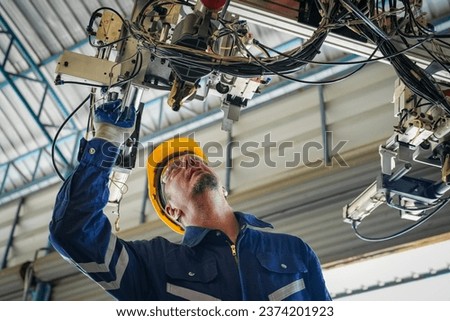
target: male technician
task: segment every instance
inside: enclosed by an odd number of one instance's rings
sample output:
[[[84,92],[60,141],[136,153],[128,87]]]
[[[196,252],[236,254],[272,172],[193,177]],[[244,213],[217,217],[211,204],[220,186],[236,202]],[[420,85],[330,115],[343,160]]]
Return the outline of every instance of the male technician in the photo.
[[[56,250],[116,298],[122,300],[331,300],[326,288],[318,259],[311,248],[299,238],[290,235],[271,233],[261,230],[272,226],[252,215],[234,211],[226,200],[226,192],[219,183],[218,177],[207,164],[206,156],[196,142],[187,138],[175,138],[160,145],[149,155],[148,162],[149,196],[158,215],[174,231],[184,234],[181,244],[172,243],[160,236],[151,240],[125,241],[113,234],[109,220],[103,212],[109,196],[108,182],[111,169],[118,154],[118,146],[125,136],[130,134],[134,126],[134,114],[127,118],[120,114],[120,100],[105,104],[96,110],[96,134],[94,139],[82,142],[79,165],[71,176],[66,180],[57,197],[53,216],[50,226],[50,240]]]

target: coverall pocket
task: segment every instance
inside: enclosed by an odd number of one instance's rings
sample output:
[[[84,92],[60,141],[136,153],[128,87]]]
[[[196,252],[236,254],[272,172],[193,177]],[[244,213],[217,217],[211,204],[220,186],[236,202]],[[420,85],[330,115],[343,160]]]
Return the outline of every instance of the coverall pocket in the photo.
[[[186,300],[199,301],[215,301],[219,295],[217,285],[214,281],[218,275],[217,263],[214,259],[210,259],[203,261],[198,261],[194,259],[177,255],[169,255],[166,260],[166,265],[167,283],[166,287],[167,293]]]
[[[259,262],[265,272],[261,275],[265,286],[264,287],[268,300],[276,301],[287,300],[308,300],[309,298],[308,292],[306,288],[305,281],[308,271],[306,265],[301,260],[294,258],[291,254],[273,253],[264,253],[257,256]]]
[[[174,261],[171,263],[168,259],[166,262],[166,268],[167,274],[169,278],[184,281],[191,282],[195,282],[206,283],[210,282],[216,278],[218,273],[217,268],[216,261],[213,259],[203,262],[192,262]]]

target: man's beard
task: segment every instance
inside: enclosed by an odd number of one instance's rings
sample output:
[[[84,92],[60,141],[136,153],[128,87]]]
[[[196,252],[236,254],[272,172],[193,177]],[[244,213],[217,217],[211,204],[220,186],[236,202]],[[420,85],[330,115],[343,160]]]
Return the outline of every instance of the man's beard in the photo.
[[[210,190],[218,189],[219,186],[217,177],[214,175],[210,173],[205,173],[200,176],[200,177],[194,186],[192,193],[194,196],[202,193],[209,189]]]

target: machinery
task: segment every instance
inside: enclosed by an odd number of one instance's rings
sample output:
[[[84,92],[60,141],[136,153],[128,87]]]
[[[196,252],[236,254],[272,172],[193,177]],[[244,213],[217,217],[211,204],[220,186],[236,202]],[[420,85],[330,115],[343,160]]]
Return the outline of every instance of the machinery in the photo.
[[[311,63],[330,34],[336,34],[361,42],[375,45],[375,49],[361,65],[380,59],[387,59],[399,76],[394,91],[394,114],[399,120],[393,134],[380,149],[381,173],[377,180],[354,201],[344,207],[344,221],[351,223],[356,231],[356,226],[381,204],[386,204],[400,211],[401,217],[421,222],[447,203],[446,193],[450,188],[450,118],[449,64],[447,36],[436,33],[421,10],[422,0],[384,1],[380,0],[298,0],[298,21],[315,29],[311,37],[300,46],[287,52],[278,52],[255,39],[246,21],[229,11],[230,0],[164,1],[136,0],[130,20],[126,19],[112,8],[102,7],[93,12],[87,30],[91,45],[96,49],[96,55],[92,57],[66,51],[61,57],[56,68],[56,85],[77,84],[92,87],[90,98],[91,113],[99,104],[120,98],[125,102],[123,108],[136,108],[138,117],[135,132],[124,145],[111,179],[110,203],[119,205],[123,193],[122,188],[134,165],[139,139],[140,116],[143,110],[141,101],[144,90],[164,90],[169,92],[168,104],[176,113],[190,99],[203,99],[208,95],[220,96],[224,113],[223,130],[230,130],[233,123],[238,120],[240,111],[254,95],[263,90],[273,75],[295,80],[291,75]],[[436,182],[407,175],[416,163],[434,167],[441,175]],[[422,46],[432,64],[422,67],[406,56],[409,50]],[[93,127],[89,121],[88,132],[92,135]]]
[[[450,137],[449,114],[441,106],[430,103],[424,103],[399,79],[395,83],[394,98],[394,111],[395,117],[399,118],[399,123],[394,129],[394,133],[384,144],[378,147],[381,161],[381,173],[373,183],[352,202],[344,207],[343,213],[345,222],[351,223],[356,232],[356,226],[379,206],[385,204],[399,211],[401,218],[418,222],[400,233],[401,234],[414,228],[431,217],[449,201],[445,196],[450,187]],[[440,173],[440,178],[435,181],[407,175],[419,164],[436,168]],[[368,238],[360,236],[364,239],[371,241],[386,240],[392,236],[376,239]]]
[[[290,52],[271,57],[266,48],[254,40],[246,21],[240,20],[238,16],[227,12],[229,1],[215,1],[199,0],[194,3],[187,1],[152,1],[136,0],[131,19],[126,21],[115,9],[102,7],[93,12],[87,30],[91,46],[96,49],[96,56],[92,57],[68,51],[63,53],[57,64],[55,81],[57,85],[71,84],[92,86],[90,101],[92,114],[95,107],[103,103],[120,98],[124,103],[123,108],[137,108],[136,130],[131,137],[124,145],[111,179],[109,203],[119,205],[125,186],[125,182],[134,166],[139,138],[140,117],[142,113],[141,101],[144,90],[152,89],[169,91],[168,105],[177,112],[187,100],[202,99],[211,94],[221,97],[224,119],[222,125],[223,130],[230,130],[233,123],[239,119],[240,109],[246,106],[248,100],[271,80],[267,75],[285,75],[299,70],[318,53],[327,33],[326,28],[318,28],[313,38],[302,46]],[[263,57],[257,56],[251,50],[253,46],[259,47],[259,52],[264,52]],[[198,90],[202,81],[206,85],[201,96]],[[93,125],[88,123],[88,132],[91,136],[94,132]]]

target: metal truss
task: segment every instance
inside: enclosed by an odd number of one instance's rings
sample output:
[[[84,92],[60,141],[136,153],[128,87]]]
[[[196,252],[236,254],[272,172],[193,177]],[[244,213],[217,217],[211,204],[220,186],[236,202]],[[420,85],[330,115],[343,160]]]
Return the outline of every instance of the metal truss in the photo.
[[[0,33],[6,36],[9,40],[3,61],[0,62],[0,72],[6,81],[0,84],[0,89],[9,86],[22,104],[35,121],[37,126],[49,143],[52,142],[53,138],[48,130],[49,126],[55,126],[55,124],[46,124],[45,126],[41,120],[42,113],[49,98],[57,108],[56,112],[61,113],[63,117],[67,117],[68,111],[60,98],[51,85],[46,79],[38,64],[34,60],[3,17],[0,14]],[[47,151],[46,145],[38,150],[34,151],[10,161],[0,164],[0,194],[2,196],[10,190],[18,187],[10,179],[11,175],[20,177],[21,185],[26,185],[36,180],[38,176],[38,170],[44,155]],[[37,106],[31,104],[26,97],[27,93],[21,87],[17,85],[17,81],[32,82],[41,87],[43,94]],[[10,65],[10,56],[13,49],[15,54],[19,53],[22,60],[26,63],[28,67],[25,71],[16,73],[7,70]],[[26,157],[33,157],[35,161],[35,167],[27,172],[23,171],[21,164]],[[67,165],[70,163],[57,146],[56,150],[62,162]]]

